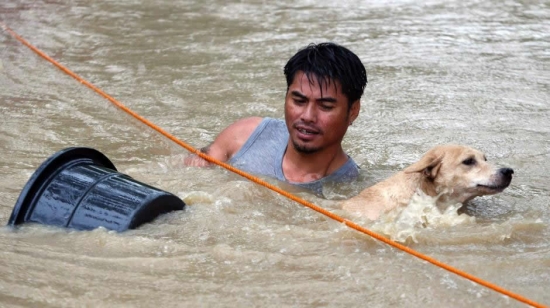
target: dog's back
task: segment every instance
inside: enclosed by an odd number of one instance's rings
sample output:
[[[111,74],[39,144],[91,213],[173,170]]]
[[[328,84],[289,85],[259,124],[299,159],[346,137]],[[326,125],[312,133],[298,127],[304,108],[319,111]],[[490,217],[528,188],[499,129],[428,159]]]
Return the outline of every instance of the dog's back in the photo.
[[[359,216],[363,216],[373,220],[377,219],[381,213],[386,212],[398,206],[406,206],[415,192],[421,179],[421,175],[416,173],[407,173],[400,171],[389,178],[370,187],[360,192],[360,194],[347,200],[343,201],[342,205],[343,209]]]

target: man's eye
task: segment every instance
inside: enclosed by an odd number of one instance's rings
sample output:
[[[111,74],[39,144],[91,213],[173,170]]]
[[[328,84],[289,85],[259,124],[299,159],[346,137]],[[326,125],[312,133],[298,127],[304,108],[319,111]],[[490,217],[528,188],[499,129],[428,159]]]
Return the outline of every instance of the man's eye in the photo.
[[[294,102],[297,104],[302,104],[306,102],[304,99],[294,99]]]
[[[469,166],[474,165],[476,164],[476,160],[473,158],[469,158],[467,159],[462,162],[464,165],[468,165]]]
[[[332,105],[321,105],[321,109],[324,110],[328,110],[326,111],[334,109],[334,106]]]

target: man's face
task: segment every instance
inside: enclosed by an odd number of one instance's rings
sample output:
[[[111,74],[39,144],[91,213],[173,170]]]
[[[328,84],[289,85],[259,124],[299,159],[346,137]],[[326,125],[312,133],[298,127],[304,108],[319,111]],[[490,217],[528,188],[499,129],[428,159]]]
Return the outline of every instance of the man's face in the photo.
[[[351,121],[355,120],[359,111],[359,100],[352,105],[352,109],[348,112],[348,99],[342,92],[340,83],[332,81],[327,84],[323,84],[323,89],[320,88],[315,76],[311,76],[311,83],[304,71],[298,71],[295,76],[293,82],[288,89],[285,100],[285,119],[289,132],[291,141],[297,151],[301,153],[314,153],[328,148],[341,147],[341,142]]]

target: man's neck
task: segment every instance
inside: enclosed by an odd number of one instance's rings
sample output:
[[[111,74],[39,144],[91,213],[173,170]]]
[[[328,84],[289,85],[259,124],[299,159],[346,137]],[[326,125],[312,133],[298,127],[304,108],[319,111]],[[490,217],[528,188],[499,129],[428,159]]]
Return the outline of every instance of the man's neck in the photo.
[[[326,149],[313,153],[308,154],[299,152],[294,149],[293,145],[289,144],[283,157],[282,166],[284,176],[289,182],[300,183],[315,181],[327,176],[339,169],[348,159],[346,155],[341,147],[333,149]]]

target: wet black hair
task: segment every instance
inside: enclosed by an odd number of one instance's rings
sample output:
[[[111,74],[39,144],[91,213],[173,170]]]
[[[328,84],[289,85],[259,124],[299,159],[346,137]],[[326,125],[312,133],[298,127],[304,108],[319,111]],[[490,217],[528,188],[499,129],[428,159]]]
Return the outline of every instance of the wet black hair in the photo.
[[[311,44],[299,50],[287,63],[284,68],[287,84],[287,90],[293,82],[297,71],[303,71],[311,83],[314,76],[322,91],[325,86],[328,86],[331,82],[336,86],[332,81],[338,81],[341,86],[343,94],[348,98],[348,111],[351,107],[353,102],[361,98],[367,83],[367,74],[364,66],[356,54],[344,47],[331,42],[324,42],[326,43]]]

